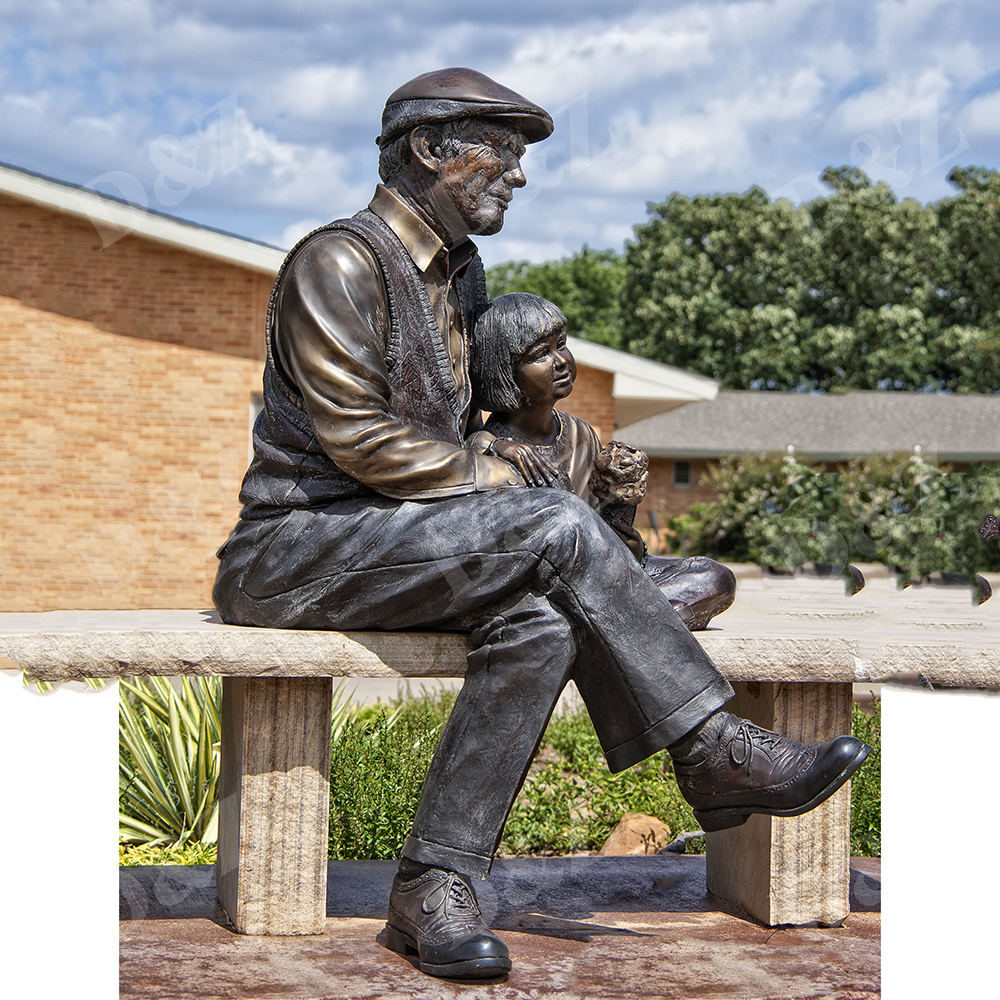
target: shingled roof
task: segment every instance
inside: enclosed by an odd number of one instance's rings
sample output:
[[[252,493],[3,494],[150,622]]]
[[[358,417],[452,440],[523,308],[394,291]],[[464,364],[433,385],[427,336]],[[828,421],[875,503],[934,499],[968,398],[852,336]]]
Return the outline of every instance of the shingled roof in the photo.
[[[654,457],[715,458],[742,452],[785,451],[791,444],[797,453],[820,461],[838,461],[865,455],[910,452],[919,444],[924,453],[945,462],[1000,461],[1000,395],[944,394],[909,392],[854,391],[841,394],[816,394],[776,392],[721,391],[714,401],[689,403],[617,430],[616,438]]]

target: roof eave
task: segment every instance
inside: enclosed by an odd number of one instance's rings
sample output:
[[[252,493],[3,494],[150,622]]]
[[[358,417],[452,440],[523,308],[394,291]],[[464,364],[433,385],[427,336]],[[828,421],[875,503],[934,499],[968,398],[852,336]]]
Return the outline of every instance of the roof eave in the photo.
[[[568,337],[568,344],[578,363],[614,374],[613,396],[617,399],[705,402],[714,400],[719,392],[719,384],[714,380],[668,365],[575,337]]]
[[[161,214],[84,188],[67,184],[8,166],[0,165],[0,193],[92,221],[106,246],[121,237],[132,233],[158,242],[274,276],[285,256],[285,251],[223,232]],[[101,226],[117,234],[112,241],[101,230]]]

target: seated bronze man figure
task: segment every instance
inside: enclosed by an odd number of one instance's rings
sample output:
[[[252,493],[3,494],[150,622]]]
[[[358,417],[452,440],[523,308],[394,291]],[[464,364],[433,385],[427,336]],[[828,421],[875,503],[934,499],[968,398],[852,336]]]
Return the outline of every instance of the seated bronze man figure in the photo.
[[[434,976],[489,977],[510,969],[508,950],[479,916],[473,883],[487,876],[504,824],[562,688],[572,678],[586,703],[612,770],[619,771],[666,747],[671,751],[680,785],[706,830],[743,823],[752,812],[795,816],[827,798],[860,766],[869,749],[851,736],[806,746],[765,732],[722,711],[733,690],[612,528],[585,501],[569,491],[537,487],[502,457],[471,452],[464,441],[481,426],[468,371],[473,319],[486,305],[485,273],[470,235],[498,233],[514,191],[526,183],[520,164],[525,145],[549,136],[553,121],[544,110],[476,71],[450,68],[418,77],[390,95],[382,117],[378,186],[368,209],[313,232],[292,249],[279,272],[268,311],[264,409],[254,429],[254,456],[243,483],[241,518],[221,551],[214,598],[226,623],[310,629],[472,628],[465,681],[433,759],[390,897],[386,942]]]
[[[574,415],[557,411],[554,405],[571,394],[578,369],[566,341],[566,318],[556,305],[538,296],[516,292],[494,298],[477,319],[472,347],[471,375],[475,393],[474,403],[491,414],[483,430],[474,433],[466,443],[476,453],[497,455],[514,464],[525,480],[535,486],[552,486],[573,491],[595,508],[636,556],[691,631],[704,629],[712,617],[726,610],[733,602],[737,583],[731,570],[706,557],[674,558],[648,555],[642,539],[632,526],[637,505],[644,497],[648,472],[648,457],[615,441],[603,450],[593,427]]]

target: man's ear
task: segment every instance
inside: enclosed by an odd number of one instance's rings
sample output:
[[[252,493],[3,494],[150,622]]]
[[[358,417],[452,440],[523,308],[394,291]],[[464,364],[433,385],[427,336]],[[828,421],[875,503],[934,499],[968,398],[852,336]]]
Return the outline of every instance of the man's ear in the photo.
[[[430,173],[435,174],[439,172],[442,159],[440,133],[432,126],[423,125],[416,128],[410,133],[409,141],[413,160],[424,166]]]

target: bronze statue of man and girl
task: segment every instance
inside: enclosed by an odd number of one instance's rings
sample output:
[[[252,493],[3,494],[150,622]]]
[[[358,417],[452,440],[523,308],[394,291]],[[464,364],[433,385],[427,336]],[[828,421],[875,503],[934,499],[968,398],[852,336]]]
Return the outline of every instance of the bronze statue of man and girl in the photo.
[[[752,814],[796,816],[823,802],[861,766],[870,749],[851,735],[807,745],[770,733],[724,711],[733,691],[691,633],[732,602],[736,584],[728,570],[711,561],[650,557],[631,521],[645,485],[645,457],[617,443],[603,449],[591,426],[555,407],[571,393],[577,367],[566,344],[565,317],[550,301],[516,293],[488,301],[483,266],[471,237],[497,233],[515,191],[526,183],[520,164],[526,145],[548,138],[554,128],[548,112],[479,72],[455,67],[418,76],[388,97],[378,138],[380,182],[367,209],[312,232],[291,250],[277,276],[268,312],[263,411],[254,427],[254,456],[243,483],[241,518],[221,551],[214,600],[225,622],[254,626],[335,630],[432,628],[468,631],[470,644],[465,680],[433,758],[389,899],[386,943],[431,976],[493,978],[511,969],[509,950],[481,919],[474,882],[487,877],[505,823],[563,686],[573,679],[588,709],[611,771],[620,771],[666,748],[679,786],[706,832],[739,825]]]

